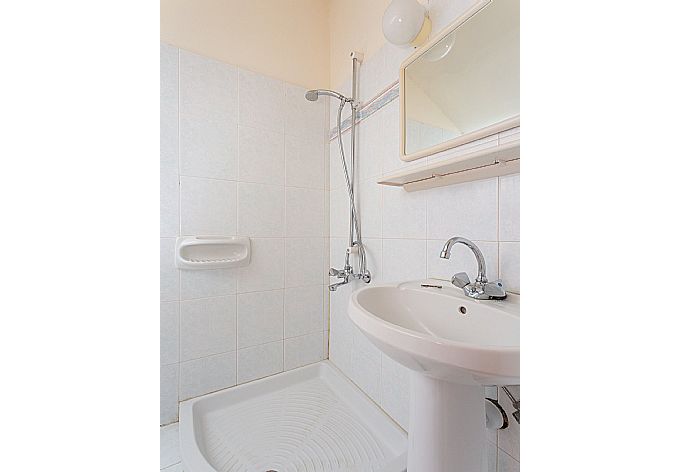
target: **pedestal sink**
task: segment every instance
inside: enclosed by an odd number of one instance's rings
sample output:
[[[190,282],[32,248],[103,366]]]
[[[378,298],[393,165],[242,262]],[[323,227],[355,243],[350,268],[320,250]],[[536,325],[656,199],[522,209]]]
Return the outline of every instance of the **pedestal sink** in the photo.
[[[510,294],[505,300],[479,301],[466,297],[462,291],[446,281],[431,279],[391,285],[368,286],[353,292],[347,311],[354,324],[383,352],[412,371],[407,472],[479,472],[483,471],[485,432],[484,385],[519,385],[519,296]]]

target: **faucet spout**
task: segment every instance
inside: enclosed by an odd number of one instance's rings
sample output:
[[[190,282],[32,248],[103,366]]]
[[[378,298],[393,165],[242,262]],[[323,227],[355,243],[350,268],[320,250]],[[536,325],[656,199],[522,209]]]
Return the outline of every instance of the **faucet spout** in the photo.
[[[484,283],[488,281],[486,274],[486,262],[478,246],[468,239],[461,237],[453,237],[446,242],[441,250],[440,257],[445,259],[449,259],[451,254],[451,250],[454,245],[458,243],[465,245],[472,251],[477,261],[478,267],[478,274],[476,280],[479,283]]]
[[[477,245],[465,238],[461,237],[453,237],[445,243],[440,253],[440,257],[446,259],[450,258],[452,247],[456,244],[462,244],[468,247],[473,253],[477,261],[478,269],[478,273],[475,282],[471,283],[467,274],[463,272],[453,275],[451,281],[454,286],[462,289],[467,296],[473,298],[481,300],[488,300],[505,299],[507,295],[500,279],[490,283],[486,276],[486,263],[483,255]]]
[[[347,279],[346,277],[345,279],[339,282],[334,283],[329,285],[328,287],[329,291],[331,291],[333,292],[337,290],[337,288],[343,285],[346,285],[349,281],[348,277]]]

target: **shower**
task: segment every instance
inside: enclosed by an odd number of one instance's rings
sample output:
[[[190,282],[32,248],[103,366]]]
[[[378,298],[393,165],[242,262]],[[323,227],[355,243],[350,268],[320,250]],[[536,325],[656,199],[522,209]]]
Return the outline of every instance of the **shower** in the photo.
[[[349,244],[345,256],[345,263],[343,269],[330,268],[329,275],[341,279],[341,281],[329,285],[329,290],[334,291],[340,286],[348,283],[353,279],[359,279],[368,284],[371,280],[371,275],[367,269],[365,248],[362,243],[360,223],[356,206],[354,191],[355,149],[355,139],[354,126],[357,108],[354,98],[356,94],[356,69],[360,57],[358,53],[352,52],[351,56],[352,60],[352,97],[348,98],[337,92],[325,89],[308,90],[305,94],[305,98],[310,101],[316,101],[320,95],[333,97],[340,100],[337,116],[337,136],[342,164],[350,203],[349,224]],[[348,169],[342,138],[342,111],[347,103],[351,109],[351,130],[350,135],[351,141],[350,164]],[[350,255],[358,256],[359,262],[359,269],[356,273],[350,263]]]
[[[329,90],[325,89],[316,89],[314,90],[310,90],[305,93],[305,98],[309,101],[316,101],[320,95],[327,95],[336,98],[340,99],[342,101],[348,102],[352,102],[352,99],[349,99],[342,95],[334,91]]]

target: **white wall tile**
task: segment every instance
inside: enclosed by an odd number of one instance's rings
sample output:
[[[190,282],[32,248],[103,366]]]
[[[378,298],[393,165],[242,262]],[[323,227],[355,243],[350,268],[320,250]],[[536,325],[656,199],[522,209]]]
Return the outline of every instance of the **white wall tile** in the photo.
[[[237,321],[236,316],[236,296],[231,296],[182,301],[180,305],[180,361],[185,361],[236,350]]]
[[[175,239],[169,238],[160,238],[160,301],[167,301],[178,300],[180,296],[179,291],[179,273],[174,262],[174,257]]]
[[[318,362],[323,359],[323,331],[292,338],[285,340],[285,370],[292,369],[313,363]]]
[[[352,351],[351,356],[351,378],[365,393],[377,403],[381,404],[381,355],[379,350],[379,356],[372,358],[367,356],[355,347]]]
[[[239,69],[239,124],[262,128],[283,133],[285,128],[285,83],[247,70]]]
[[[330,304],[330,327],[329,358],[344,372],[349,375],[351,371],[351,355],[353,348],[353,332],[355,328],[347,314],[347,303],[352,292],[352,284],[339,287],[335,292],[329,292]]]
[[[383,238],[415,238],[422,239],[426,237],[427,206],[427,192],[408,192],[398,187],[383,186]]]
[[[349,233],[349,213],[350,209],[349,202],[349,197],[346,190],[343,188],[329,191],[329,203],[330,207],[329,211],[330,227],[330,237],[347,237]]]
[[[230,352],[188,361],[180,363],[180,400],[183,400],[230,387],[237,383],[237,377],[236,373],[237,363],[237,357],[236,352]]]
[[[385,68],[385,58],[383,50],[379,49],[364,60],[360,68],[359,96],[359,100],[363,102],[370,100],[384,88],[385,84],[384,74]]]
[[[506,290],[516,292],[520,292],[520,244],[516,242],[503,242],[499,244],[500,277],[503,281],[503,284]]]
[[[383,272],[380,282],[401,282],[426,278],[426,240],[383,239]]]
[[[161,366],[160,371],[160,424],[163,425],[177,421],[178,417],[178,386],[179,364],[170,364],[172,365]]]
[[[160,156],[161,170],[167,168],[177,170],[178,166],[178,95],[179,91],[178,68],[178,62],[179,49],[162,43],[160,49]]]
[[[485,471],[490,472],[497,472],[498,449],[495,443],[489,443],[487,442],[485,446],[485,453],[487,458]]]
[[[495,241],[497,237],[498,223],[498,178],[470,182],[433,189],[433,192],[428,192],[427,209],[428,207],[427,234],[430,239],[447,239],[454,236],[462,236],[472,240]]]
[[[322,359],[328,359],[329,351],[329,334],[328,329],[327,329],[323,331],[323,355]]]
[[[352,343],[351,339],[336,333],[331,330],[329,333],[329,346],[328,359],[349,378],[352,379],[351,359],[352,353]]]
[[[499,182],[499,241],[520,241],[520,174],[511,175],[500,177]]]
[[[238,171],[238,128],[235,121],[216,121],[182,113],[180,119],[180,175],[232,180],[237,179]]]
[[[294,337],[316,332],[321,332],[324,328],[324,314],[323,307],[324,289],[322,285],[314,285],[303,287],[289,288],[285,290],[284,334],[286,338]]]
[[[275,342],[238,350],[238,383],[242,383],[247,382],[281,372],[283,371],[283,340]]]
[[[341,269],[343,266],[345,258],[345,253],[348,242],[347,238],[330,238],[329,243],[329,266],[335,268]],[[331,282],[335,280],[334,278],[329,278]]]
[[[285,243],[285,287],[295,287],[320,284],[323,282],[324,260],[324,238],[286,238]]]
[[[280,185],[285,185],[285,141],[283,133],[276,132],[245,126],[239,126],[239,181]]]
[[[330,306],[329,295],[330,291],[329,290],[328,285],[323,285],[323,330],[327,332],[330,328]]]
[[[498,472],[519,472],[520,468],[520,463],[515,459],[509,455],[499,448],[498,451]]]
[[[352,332],[355,328],[353,323],[347,314],[347,307],[350,296],[354,290],[352,284],[348,284],[340,287],[335,291],[329,291],[330,319],[330,329],[331,333],[344,333],[352,340]]]
[[[285,134],[292,136],[309,138],[321,137],[322,144],[325,127],[326,111],[325,107],[328,101],[323,97],[314,102],[306,100],[305,95],[306,89],[290,84],[286,84],[286,105],[289,115],[285,125]]]
[[[183,235],[237,235],[237,184],[233,182],[189,177],[180,177],[181,203],[181,230]]]
[[[237,175],[237,126],[238,114],[237,91],[237,69],[231,65],[185,51],[180,51],[180,167],[182,175],[228,179],[235,179]]]
[[[322,237],[325,235],[324,220],[324,193],[322,190],[295,188],[287,187],[286,190],[286,235],[289,237]]]
[[[251,261],[249,265],[239,269],[239,277],[237,287],[238,292],[240,293],[264,290],[270,290],[284,288],[284,283],[285,243],[284,239],[268,239],[252,238],[251,242],[252,248]]]
[[[382,132],[384,124],[381,119],[383,113],[379,111],[368,117],[363,121],[356,125],[356,148],[358,152],[356,159],[356,178],[360,181],[378,177],[382,174],[382,150],[384,137]]]
[[[323,193],[323,205],[324,209],[322,227],[323,225],[323,237],[326,242],[326,246],[328,245],[328,241],[330,236],[330,205],[329,198],[330,196],[328,191],[324,190]]]
[[[236,293],[237,287],[238,269],[229,269],[201,270],[180,270],[180,299],[185,300],[230,295]]]
[[[358,195],[359,215],[361,223],[361,231],[363,238],[380,238],[382,235],[382,213],[383,203],[382,190],[383,186],[377,184],[376,179],[362,182],[355,190]]]
[[[381,239],[372,239],[364,238],[363,242],[366,252],[366,257],[367,269],[371,274],[373,283],[377,283],[381,281],[383,266],[383,244]],[[359,270],[359,264],[356,258],[354,266]]]
[[[312,138],[297,137],[288,135],[285,136],[285,147],[286,185],[290,186],[323,189],[325,185],[325,155],[324,138],[323,134]]]
[[[179,423],[169,425],[160,428],[160,469],[164,468],[180,462],[181,461],[179,447]]]
[[[255,237],[283,237],[285,233],[285,221],[284,217],[285,211],[285,188],[281,186],[247,183],[239,182],[238,187],[238,228],[239,234]]]
[[[238,122],[238,72],[235,66],[180,49],[180,110],[181,114],[203,118],[215,122]]]
[[[179,235],[180,226],[179,197],[179,180],[178,173],[176,168],[161,166],[160,175],[160,237],[175,237]]]
[[[447,240],[427,240],[427,277],[446,280],[450,280],[455,273],[462,272],[466,272],[472,281],[476,278],[478,271],[478,267],[476,259],[470,249],[463,245],[457,244],[452,248],[450,259],[442,259],[440,256],[441,249]],[[476,243],[483,255],[486,263],[487,277],[490,281],[496,280],[498,278],[498,243],[492,242],[482,242],[480,241]]]
[[[163,365],[173,364],[179,362],[179,325],[180,315],[178,302],[162,302],[160,305],[160,364]]]
[[[380,350],[376,347],[362,331],[353,324],[353,346],[356,351],[368,358],[380,363],[382,354]],[[345,315],[349,318],[349,315]]]
[[[239,294],[237,298],[237,342],[240,349],[283,339],[284,327],[284,290],[267,291]]]
[[[337,137],[329,142],[329,152],[330,184],[329,189],[335,189],[344,188],[346,185],[343,169],[339,143]],[[348,164],[348,170],[350,166],[350,153],[351,145],[350,132],[348,131],[342,135],[343,144],[345,159]]]

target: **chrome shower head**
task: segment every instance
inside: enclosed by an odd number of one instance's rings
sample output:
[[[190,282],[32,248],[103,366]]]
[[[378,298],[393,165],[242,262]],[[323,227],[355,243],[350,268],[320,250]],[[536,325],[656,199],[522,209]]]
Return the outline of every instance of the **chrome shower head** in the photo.
[[[315,90],[310,90],[305,93],[305,98],[309,101],[316,101],[320,95],[325,95],[334,97],[344,101],[351,101],[351,100],[339,93],[331,90],[323,89],[313,89]]]
[[[319,95],[317,90],[310,90],[305,93],[305,98],[309,101],[315,101],[318,99],[318,95]]]

